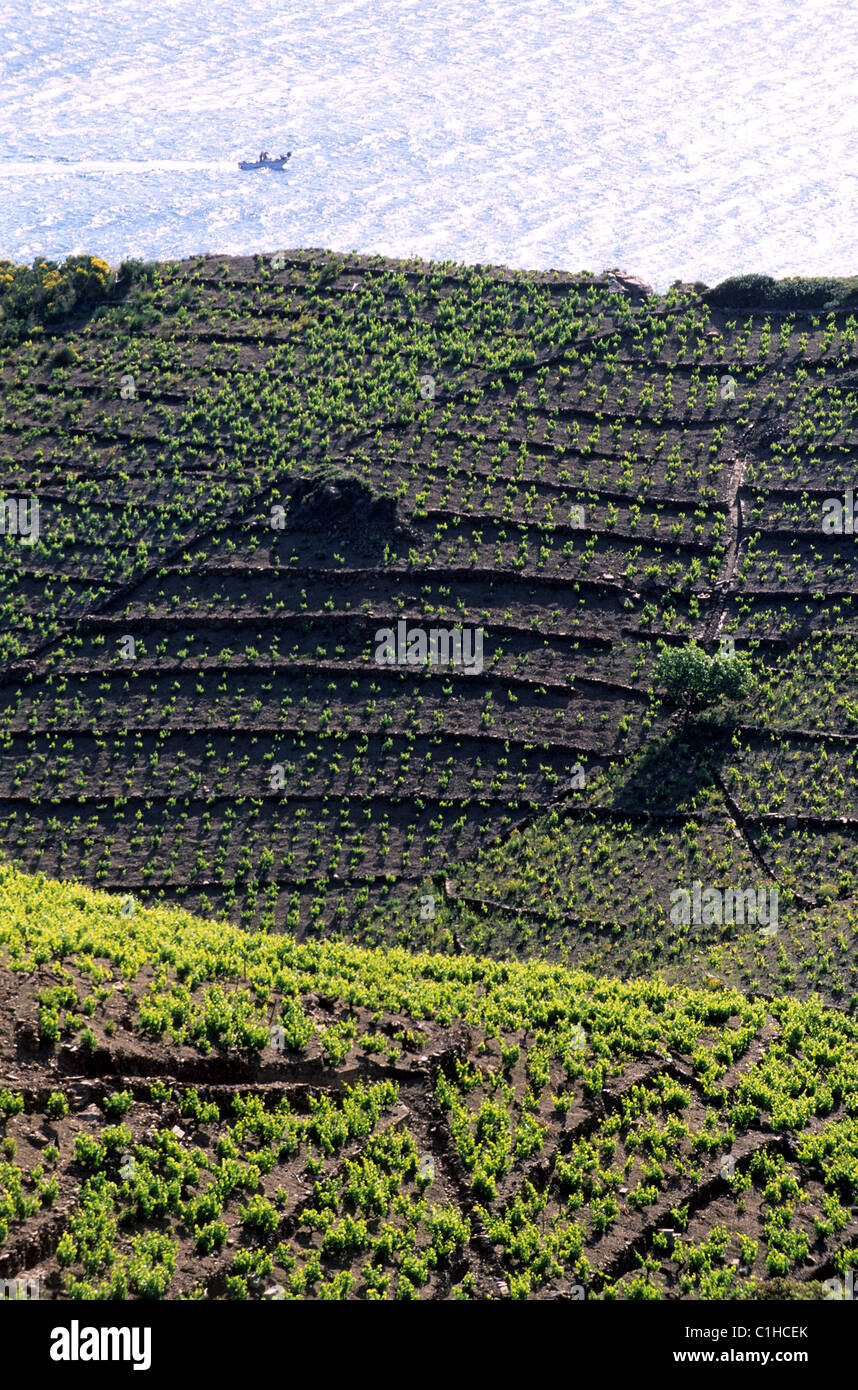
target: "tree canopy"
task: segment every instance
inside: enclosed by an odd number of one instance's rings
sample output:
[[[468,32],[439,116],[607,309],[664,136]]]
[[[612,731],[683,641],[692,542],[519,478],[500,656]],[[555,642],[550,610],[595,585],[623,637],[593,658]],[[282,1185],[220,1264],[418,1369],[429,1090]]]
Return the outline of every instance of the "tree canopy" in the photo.
[[[735,654],[725,655],[720,651],[710,656],[695,640],[681,647],[670,647],[662,650],[655,664],[653,675],[653,688],[663,688],[669,701],[683,710],[687,719],[690,713],[720,699],[737,699],[746,694],[752,682],[752,672],[747,657]]]

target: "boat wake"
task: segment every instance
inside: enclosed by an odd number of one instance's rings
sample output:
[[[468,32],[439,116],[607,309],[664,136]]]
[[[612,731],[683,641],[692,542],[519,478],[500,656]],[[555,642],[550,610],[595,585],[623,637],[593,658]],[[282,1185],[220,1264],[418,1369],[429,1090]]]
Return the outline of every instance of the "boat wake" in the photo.
[[[235,163],[230,160],[100,159],[75,161],[61,156],[48,159],[32,158],[0,161],[0,177],[7,176],[42,174],[47,175],[120,174],[124,173],[139,174],[169,172],[213,172],[234,169]]]

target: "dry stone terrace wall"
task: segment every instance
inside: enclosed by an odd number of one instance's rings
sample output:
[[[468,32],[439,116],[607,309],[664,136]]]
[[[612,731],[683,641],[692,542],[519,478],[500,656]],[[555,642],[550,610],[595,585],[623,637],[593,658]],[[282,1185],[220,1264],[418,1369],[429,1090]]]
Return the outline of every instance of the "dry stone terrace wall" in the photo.
[[[856,418],[855,320],[847,311],[783,314],[709,308],[687,289],[653,301],[622,293],[606,276],[528,276],[501,270],[414,266],[306,251],[270,262],[218,257],[160,268],[157,279],[63,335],[76,360],[56,366],[55,345],[35,338],[3,352],[0,433],[3,496],[39,500],[39,537],[5,534],[0,592],[0,846],[25,866],[282,929],[389,933],[442,948],[540,949],[577,959],[614,958],[623,973],[654,963],[692,970],[695,955],[731,978],[813,985],[813,959],[829,952],[839,1000],[851,998],[855,833],[853,745],[808,744],[808,735],[856,733],[854,536],[822,532],[822,505],[852,485]],[[724,636],[752,656],[760,687],[740,712],[722,707],[684,735],[648,693],[657,645],[694,636],[712,647]],[[707,929],[670,936],[669,891],[701,870],[780,887],[783,929],[777,942]],[[399,625],[482,632],[482,669],[378,664],[376,632]]]

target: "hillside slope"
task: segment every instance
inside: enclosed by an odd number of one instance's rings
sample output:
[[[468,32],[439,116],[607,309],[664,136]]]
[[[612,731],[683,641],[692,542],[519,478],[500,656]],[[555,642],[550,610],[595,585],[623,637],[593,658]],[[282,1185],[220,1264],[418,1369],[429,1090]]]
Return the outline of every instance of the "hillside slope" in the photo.
[[[79,303],[40,311],[8,289],[2,355],[1,486],[8,507],[0,597],[0,850],[23,867],[302,936],[344,931],[366,941],[548,957],[620,974],[698,980],[703,969],[741,988],[817,992],[846,1009],[855,1001],[855,538],[848,528],[858,399],[851,284],[748,281],[714,291],[680,285],[660,298],[626,277],[517,272],[299,251],[254,258],[207,257],[156,267],[129,267]],[[749,654],[758,680],[753,697],[682,723],[649,692],[657,644],[691,638]],[[779,893],[776,932],[751,923],[671,922],[671,894],[694,886]],[[461,633],[468,665],[409,664],[433,631]],[[842,531],[822,527],[840,498]]]
[[[124,913],[114,896],[1,868],[0,879],[0,1279],[38,1282],[41,1298],[675,1299],[820,1298],[858,1259],[858,1024],[815,1001],[751,1001],[735,993],[600,979],[557,966],[411,953],[244,931],[163,907]]]

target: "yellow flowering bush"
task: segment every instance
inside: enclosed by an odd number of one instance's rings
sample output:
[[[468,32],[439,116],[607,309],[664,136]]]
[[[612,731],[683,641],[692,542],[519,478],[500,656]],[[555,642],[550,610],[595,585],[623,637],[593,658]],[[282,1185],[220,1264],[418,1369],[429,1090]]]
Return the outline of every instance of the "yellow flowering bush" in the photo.
[[[17,266],[8,260],[0,261],[0,303],[6,325],[25,326],[28,330],[41,323],[55,322],[86,307],[104,296],[109,290],[111,277],[108,263],[100,258],[85,255],[69,257],[61,265],[38,257],[31,267]]]

